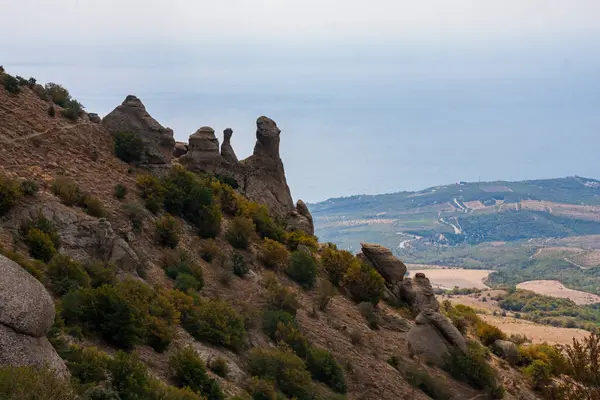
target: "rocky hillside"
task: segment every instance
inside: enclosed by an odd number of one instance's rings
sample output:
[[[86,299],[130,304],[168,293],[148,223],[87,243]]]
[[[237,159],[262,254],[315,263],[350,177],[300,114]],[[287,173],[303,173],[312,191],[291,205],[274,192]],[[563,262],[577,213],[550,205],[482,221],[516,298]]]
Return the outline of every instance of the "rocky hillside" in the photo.
[[[59,85],[45,85],[1,74],[0,95],[0,289],[0,397],[11,399],[314,399],[467,399],[486,398],[533,399],[543,397],[542,384],[519,369],[538,361],[545,353],[539,349],[515,363],[510,354],[521,351],[506,336],[467,310],[439,304],[425,275],[405,279],[406,266],[384,247],[364,243],[360,257],[315,241],[312,217],[303,201],[293,204],[279,152],[281,130],[267,117],[258,117],[254,155],[239,162],[229,141],[233,131],[227,130],[221,147],[213,129],[203,126],[190,136],[189,143],[174,143],[173,132],[151,117],[141,100],[132,95],[103,118],[87,113]]]

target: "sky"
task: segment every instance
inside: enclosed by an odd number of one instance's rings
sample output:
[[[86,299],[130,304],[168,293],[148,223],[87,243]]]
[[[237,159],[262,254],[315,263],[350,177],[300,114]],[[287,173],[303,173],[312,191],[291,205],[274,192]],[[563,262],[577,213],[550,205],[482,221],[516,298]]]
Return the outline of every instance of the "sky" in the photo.
[[[235,131],[232,142],[239,159],[251,154],[255,141],[256,117],[271,116],[281,128],[281,152],[293,198],[313,202],[333,197],[413,190],[460,181],[533,179],[577,175],[600,179],[600,22],[600,0],[423,0],[418,2],[398,0],[303,0],[210,0],[100,0],[0,0],[4,17],[0,29],[0,63],[9,73],[63,84],[91,112],[107,115],[129,94],[138,95],[154,118],[173,129],[177,140],[185,141],[200,126],[210,125],[219,133],[229,126]]]

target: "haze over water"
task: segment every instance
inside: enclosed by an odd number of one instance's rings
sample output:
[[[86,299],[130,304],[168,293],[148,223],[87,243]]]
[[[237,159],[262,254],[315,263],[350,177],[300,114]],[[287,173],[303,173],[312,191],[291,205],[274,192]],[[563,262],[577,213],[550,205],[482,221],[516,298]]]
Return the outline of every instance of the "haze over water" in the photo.
[[[104,8],[66,0],[58,1],[64,22],[57,27],[42,21],[53,20],[39,0],[31,0],[28,27],[9,22],[0,27],[0,61],[9,73],[61,83],[92,112],[104,115],[120,104],[128,93],[139,96],[155,119],[174,129],[177,140],[184,140],[202,125],[210,125],[219,133],[228,126],[234,129],[233,145],[239,159],[251,154],[255,139],[255,119],[262,114],[273,118],[282,130],[281,151],[293,197],[311,201],[354,194],[412,190],[464,180],[515,180],[578,175],[600,179],[600,51],[600,30],[592,22],[600,20],[600,7],[596,1],[575,1],[565,11],[557,1],[502,2],[509,11],[498,14],[496,1],[494,10],[483,8],[469,18],[456,14],[456,24],[436,24],[436,16],[406,2],[401,6],[385,1],[376,2],[365,12],[355,2],[305,3],[305,18],[289,26],[291,9],[263,0],[250,12],[234,0],[228,12],[176,0],[167,11],[151,0],[137,9],[122,8],[138,1],[106,2]],[[104,12],[122,13],[132,18],[113,28],[100,24]],[[337,3],[338,18],[324,19],[317,11]],[[421,16],[420,24],[410,25],[410,15]],[[445,7],[441,2],[429,1],[430,8]],[[15,2],[13,14],[25,11]],[[309,33],[299,33],[304,23]]]

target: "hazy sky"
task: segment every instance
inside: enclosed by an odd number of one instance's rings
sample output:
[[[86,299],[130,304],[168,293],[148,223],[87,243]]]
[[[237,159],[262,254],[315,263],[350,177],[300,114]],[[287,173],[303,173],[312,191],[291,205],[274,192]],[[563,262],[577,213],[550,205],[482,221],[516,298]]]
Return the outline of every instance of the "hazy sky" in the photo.
[[[282,130],[282,155],[293,197],[312,201],[352,194],[411,190],[462,180],[524,179],[575,175],[600,178],[600,0],[409,1],[243,0],[160,0],[0,0],[3,17],[0,26],[0,61],[10,73],[64,84],[90,111],[107,114],[130,93],[140,97],[156,120],[174,129],[177,140],[184,140],[200,126],[210,125],[220,132],[228,126],[234,129],[233,145],[240,159],[251,153],[255,138],[255,119],[262,114],[275,119]]]

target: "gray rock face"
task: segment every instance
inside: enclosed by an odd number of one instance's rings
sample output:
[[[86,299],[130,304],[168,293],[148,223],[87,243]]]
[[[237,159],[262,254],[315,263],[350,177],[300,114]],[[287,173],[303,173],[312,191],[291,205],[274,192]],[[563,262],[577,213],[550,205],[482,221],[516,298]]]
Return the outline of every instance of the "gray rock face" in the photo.
[[[516,363],[520,357],[520,353],[518,347],[512,342],[504,340],[495,340],[493,347],[494,353],[511,363]]]
[[[95,123],[101,123],[101,118],[97,115],[99,114],[93,113],[88,113],[88,115],[90,122]]]
[[[179,158],[184,155],[188,152],[188,144],[184,142],[176,142],[175,147],[173,151],[173,157],[178,158]]]
[[[423,311],[417,316],[414,327],[413,325],[406,336],[409,342],[409,349],[411,353],[439,366],[444,365],[444,359],[451,348],[456,348],[465,353],[468,351],[466,341],[457,329],[452,325],[451,321],[439,313],[431,311]]]
[[[53,324],[55,315],[55,310],[53,300],[42,284],[15,262],[1,255],[0,256],[0,324],[7,326],[20,333],[34,337],[43,337]]]
[[[186,164],[192,169],[213,172],[217,170],[221,165],[221,156],[219,150],[219,142],[213,129],[205,126],[199,129],[189,137],[188,151],[183,158]]]
[[[233,134],[233,129],[228,128],[223,131],[224,138],[223,142],[221,146],[221,155],[223,159],[227,162],[236,164],[239,161],[235,153],[230,141]]]
[[[439,304],[436,298],[429,280],[423,273],[417,273],[413,279],[409,278],[405,278],[399,288],[399,296],[407,303],[419,311],[424,311],[429,310],[439,312]]]
[[[7,326],[0,324],[0,365],[21,366],[41,366],[46,365],[56,371],[59,376],[69,377],[68,369],[45,336],[39,337],[35,337],[19,333]]]
[[[257,119],[257,141],[255,145],[254,152],[254,156],[267,156],[276,159],[280,158],[279,150],[281,130],[277,126],[275,122],[267,117],[262,116]]]
[[[384,328],[392,331],[401,332],[407,332],[411,329],[412,325],[409,321],[402,317],[394,313],[383,313],[381,316],[381,321],[380,325]]]
[[[102,125],[112,134],[127,132],[135,133],[144,142],[146,149],[143,161],[149,164],[170,164],[175,143],[172,130],[163,126],[150,116],[142,102],[136,96],[128,95],[122,104],[102,119]]]
[[[302,200],[298,200],[295,210],[288,213],[287,220],[287,229],[290,231],[298,230],[303,231],[310,235],[314,235],[314,225],[312,216],[306,205]]]
[[[368,243],[361,243],[362,253],[366,259],[383,277],[390,287],[394,287],[403,280],[407,270],[407,268],[402,261],[395,257],[390,250],[380,245]]]

